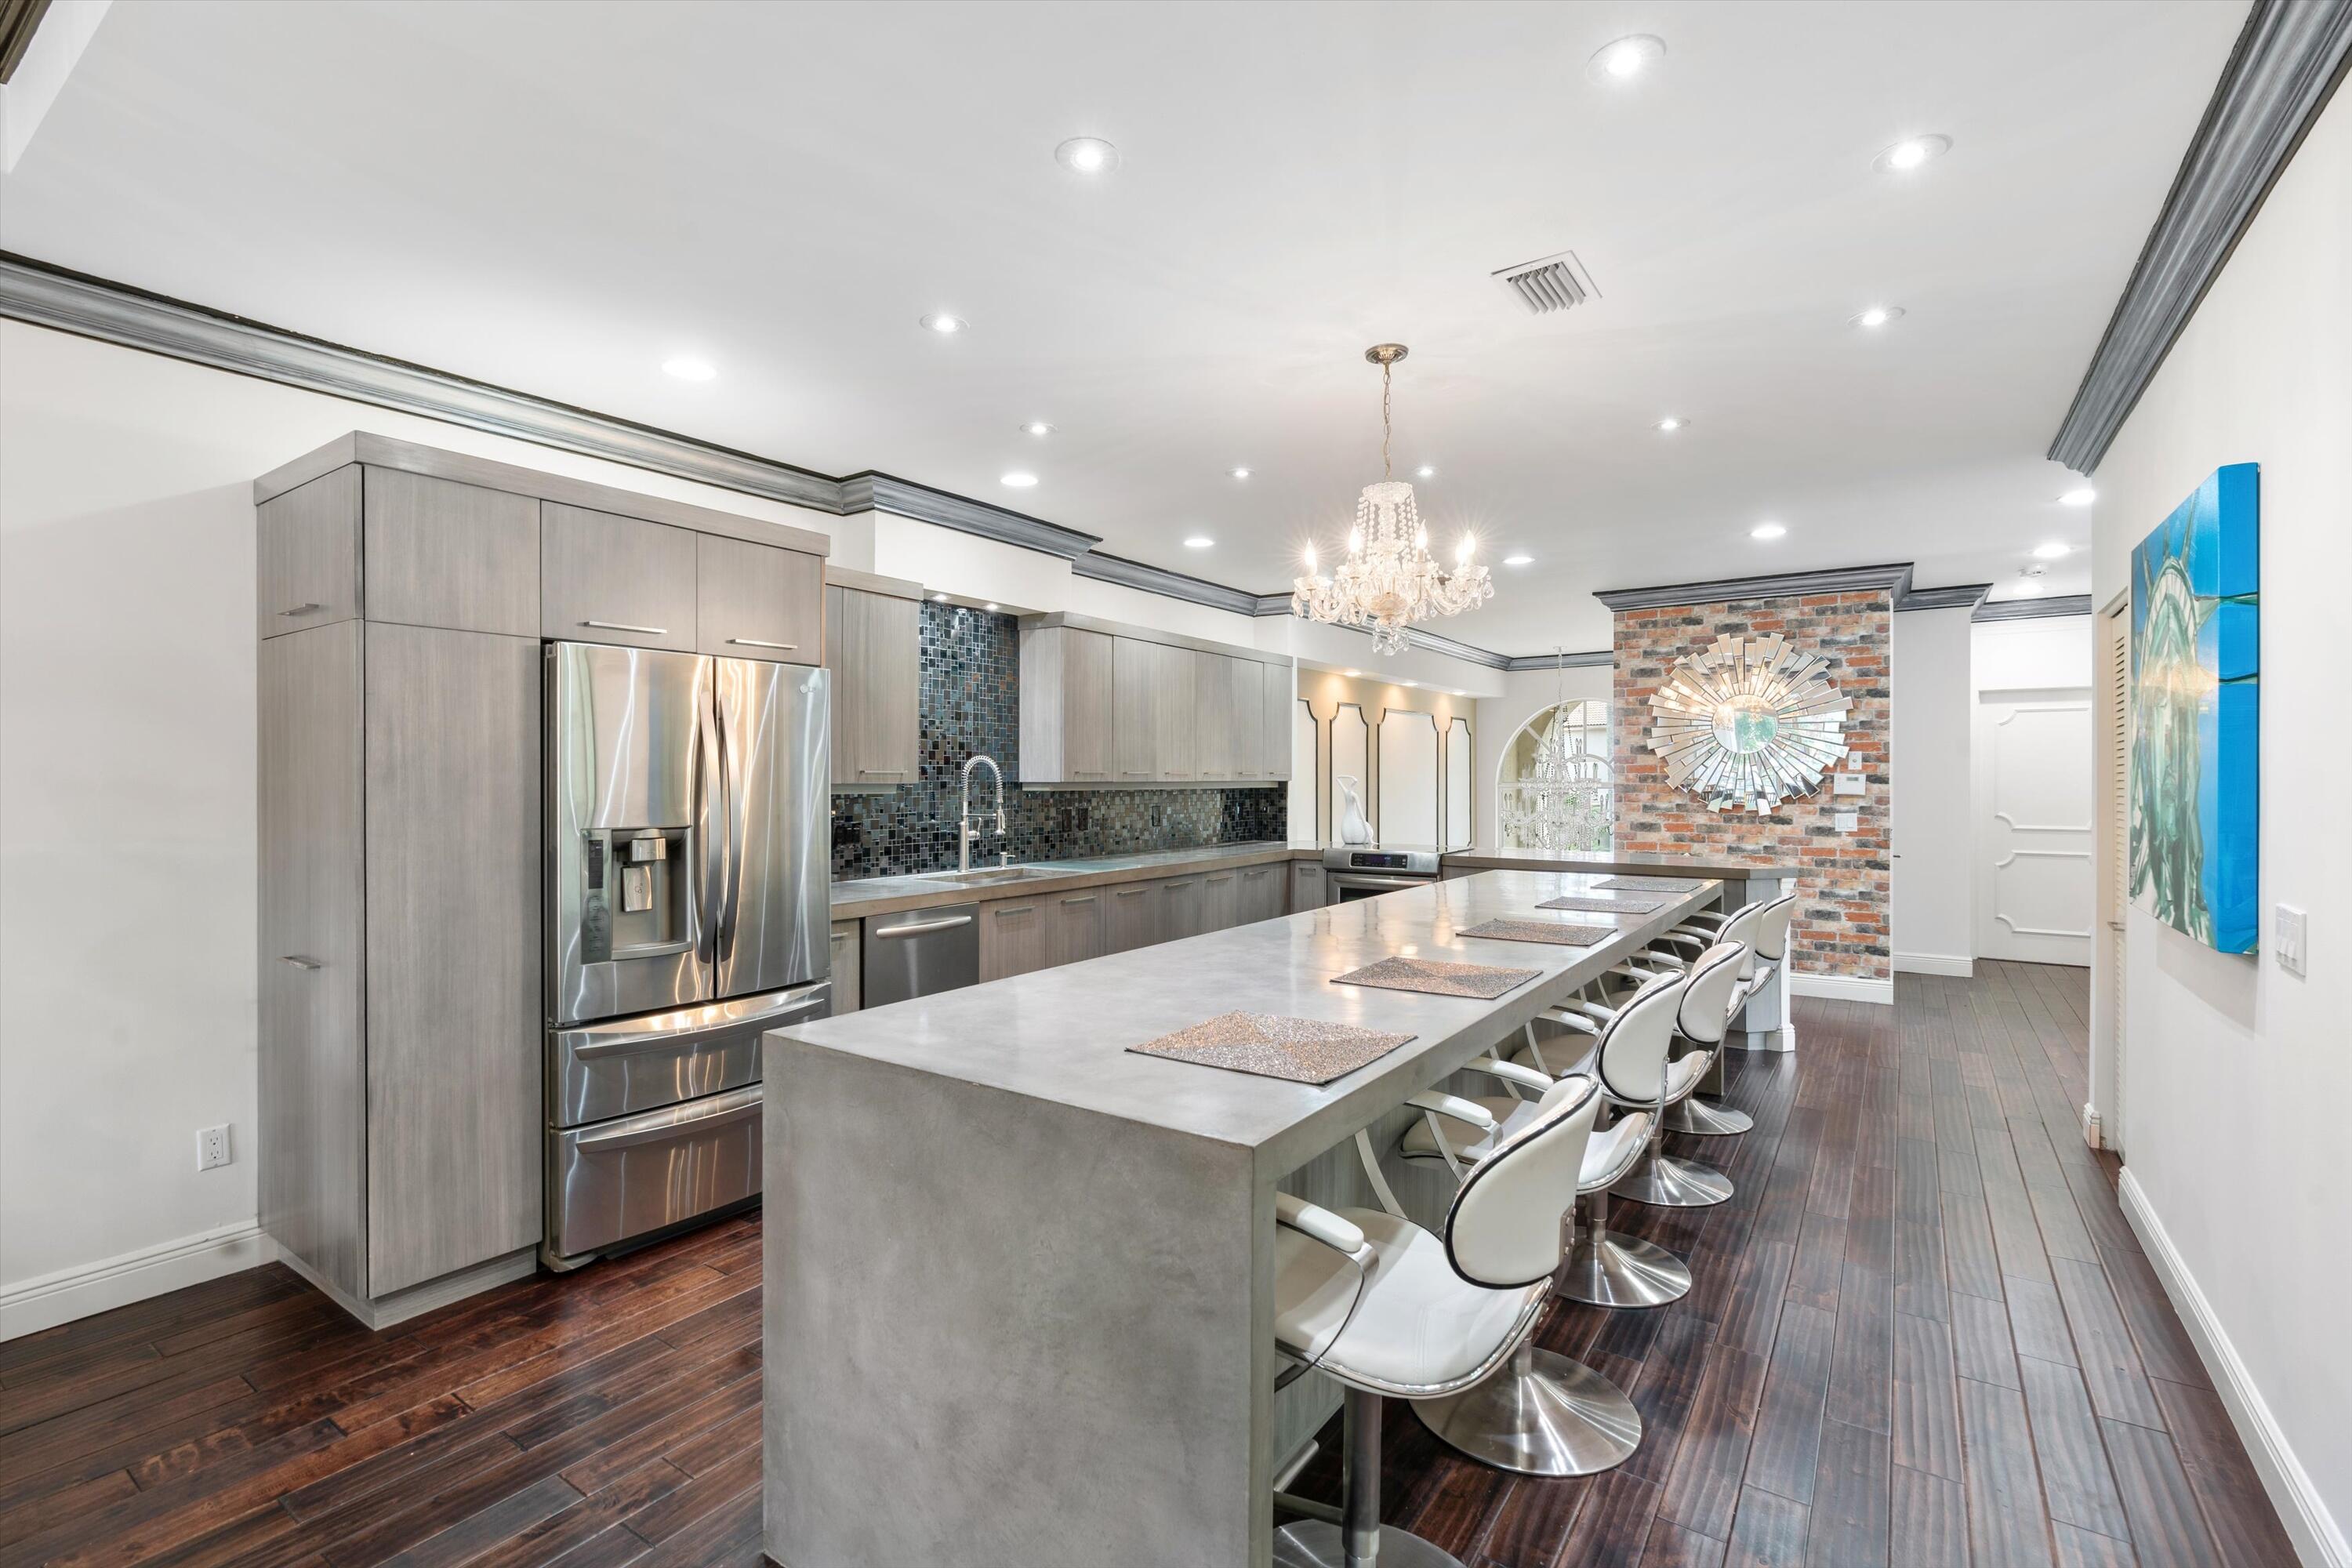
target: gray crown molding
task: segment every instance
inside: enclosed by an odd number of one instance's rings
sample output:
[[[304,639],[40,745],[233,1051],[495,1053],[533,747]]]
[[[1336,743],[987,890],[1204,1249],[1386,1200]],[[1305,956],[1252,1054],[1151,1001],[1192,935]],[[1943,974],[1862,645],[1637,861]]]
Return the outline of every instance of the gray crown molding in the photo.
[[[1559,668],[1605,668],[1614,664],[1613,648],[1557,655],[1515,656],[1506,659],[1504,668],[1510,672],[1548,671]]]
[[[1172,597],[1237,615],[1254,616],[1259,595],[1167,569],[1098,552],[1089,552],[1072,560],[1071,571],[1076,575]]]
[[[1006,509],[875,471],[865,471],[838,481],[842,506],[845,511],[878,510],[1074,561],[1100,542],[1099,537]]]
[[[843,512],[838,482],[820,474],[579,408],[353,350],[0,252],[0,316],[238,374],[532,442],[835,514]]]
[[[1909,590],[1912,564],[1905,563],[1750,576],[1630,589],[1595,591],[1594,595],[1613,612],[1658,607],[1693,605],[1747,599],[1788,597],[1816,594],[1874,591],[1886,593],[1899,602]]]
[[[2092,609],[2091,595],[2085,595],[1989,601],[1977,606],[1970,617],[1972,623],[2004,621],[2091,615]]]
[[[2352,61],[2352,0],[2256,0],[2048,456],[2077,472],[2092,474],[2283,170]]]
[[[1973,608],[1982,602],[1992,587],[1990,584],[1976,584],[1927,588],[1910,588],[1898,598],[1895,605],[1896,612],[1956,608]]]

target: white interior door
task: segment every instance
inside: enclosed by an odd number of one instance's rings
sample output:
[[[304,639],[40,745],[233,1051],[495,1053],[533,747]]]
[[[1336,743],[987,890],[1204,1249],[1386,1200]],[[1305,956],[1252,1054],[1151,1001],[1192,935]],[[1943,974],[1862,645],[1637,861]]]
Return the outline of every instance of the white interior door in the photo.
[[[1975,718],[1978,763],[1978,952],[1986,958],[2089,966],[2095,906],[2092,717],[2090,692],[2082,689],[1981,691]]]

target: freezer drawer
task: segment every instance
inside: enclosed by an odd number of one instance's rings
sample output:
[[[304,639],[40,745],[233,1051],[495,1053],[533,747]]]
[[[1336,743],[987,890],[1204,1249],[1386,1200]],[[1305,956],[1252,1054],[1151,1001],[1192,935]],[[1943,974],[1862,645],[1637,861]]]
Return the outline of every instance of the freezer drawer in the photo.
[[[546,1101],[550,1124],[559,1129],[577,1127],[756,1083],[761,1078],[759,1041],[762,1032],[784,1025],[830,1016],[830,985],[820,984],[633,1018],[549,1031]]]
[[[598,1125],[551,1133],[548,1151],[548,1252],[558,1258],[573,1258],[700,1216],[760,1193],[761,1184],[761,1088],[756,1085]]]

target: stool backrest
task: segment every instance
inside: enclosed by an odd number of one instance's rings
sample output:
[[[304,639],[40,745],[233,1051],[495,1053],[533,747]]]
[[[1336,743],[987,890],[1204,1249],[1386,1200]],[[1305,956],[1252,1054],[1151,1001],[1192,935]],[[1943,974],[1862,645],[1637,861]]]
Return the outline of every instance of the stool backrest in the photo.
[[[1758,958],[1769,964],[1777,965],[1786,954],[1798,895],[1794,889],[1762,907],[1750,941]]]
[[[1718,943],[1738,943],[1747,950],[1738,973],[1738,979],[1752,978],[1756,965],[1756,937],[1759,924],[1765,918],[1769,905],[1759,899],[1745,904],[1724,921],[1715,933]]]
[[[1609,1093],[1620,1100],[1653,1104],[1663,1097],[1665,1068],[1681,1000],[1688,980],[1683,973],[1658,975],[1644,983],[1601,1028],[1597,1046],[1598,1072]]]
[[[1685,973],[1686,984],[1678,1010],[1676,1029],[1684,1037],[1706,1047],[1720,1045],[1727,1034],[1732,997],[1748,965],[1748,951],[1735,942],[1718,942],[1701,953]]]
[[[1475,1284],[1497,1289],[1524,1287],[1551,1276],[1560,1262],[1562,1216],[1574,1201],[1588,1142],[1601,1100],[1598,1086],[1589,1077],[1570,1076],[1559,1079],[1539,1100],[1537,1115],[1470,1171],[1448,1208],[1444,1236],[1449,1259],[1457,1275]]]

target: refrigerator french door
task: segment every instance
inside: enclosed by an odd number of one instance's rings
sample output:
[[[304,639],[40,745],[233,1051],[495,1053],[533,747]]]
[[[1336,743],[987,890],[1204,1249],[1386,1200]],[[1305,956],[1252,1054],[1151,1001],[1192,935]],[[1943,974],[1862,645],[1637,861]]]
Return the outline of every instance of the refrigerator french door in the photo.
[[[829,675],[806,667],[591,644],[554,643],[546,647],[548,1026],[547,1262],[562,1268],[751,1199],[760,1190],[759,1037],[770,1028],[829,1010]]]

